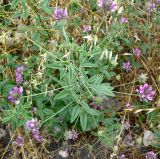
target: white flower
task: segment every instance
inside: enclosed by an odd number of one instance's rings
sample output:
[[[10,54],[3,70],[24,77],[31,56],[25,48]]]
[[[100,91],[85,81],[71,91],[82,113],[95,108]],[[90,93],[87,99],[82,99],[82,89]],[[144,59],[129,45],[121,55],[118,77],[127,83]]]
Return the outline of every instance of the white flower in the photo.
[[[137,79],[139,83],[146,83],[146,82],[148,78],[148,77],[147,73],[141,73],[138,77]]]
[[[118,61],[118,56],[117,54],[114,58],[113,55],[112,51],[109,52],[107,49],[103,51],[101,56],[100,59],[101,61],[104,57],[104,54],[106,58],[105,59],[109,61],[113,66],[117,66],[118,64],[117,59]]]

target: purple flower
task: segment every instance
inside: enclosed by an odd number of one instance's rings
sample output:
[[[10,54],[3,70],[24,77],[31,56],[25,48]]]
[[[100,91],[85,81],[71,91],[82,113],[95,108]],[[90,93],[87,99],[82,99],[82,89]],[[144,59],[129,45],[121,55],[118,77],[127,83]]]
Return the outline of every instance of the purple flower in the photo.
[[[152,86],[146,83],[144,85],[140,85],[139,88],[136,89],[136,91],[138,95],[139,96],[141,101],[145,101],[148,102],[153,100],[155,95],[156,91],[153,90]]]
[[[148,152],[145,154],[146,159],[157,159],[157,155],[152,151]]]
[[[91,31],[91,26],[89,25],[83,25],[83,32],[87,32]]]
[[[15,144],[18,146],[22,147],[24,144],[24,138],[20,136],[18,136],[15,141]]]
[[[119,159],[125,159],[125,155],[123,154],[122,154]]]
[[[138,57],[141,55],[141,50],[138,48],[133,48],[133,54]]]
[[[39,128],[40,128],[40,124],[37,119],[32,118],[32,119],[27,121],[26,123],[26,127],[32,134],[33,138],[34,138],[39,142],[43,141],[43,137],[40,135]]]
[[[78,135],[76,131],[74,130],[72,130],[72,140],[73,140],[77,139]]]
[[[124,129],[127,130],[130,128],[130,124],[127,122],[125,122],[124,125]]]
[[[60,8],[56,8],[53,14],[53,16],[55,19],[56,20],[60,20],[66,18],[68,15],[67,9]]]
[[[43,138],[40,134],[39,136],[39,131],[38,133],[33,135],[33,137],[37,140],[35,141],[42,142],[43,140]]]
[[[23,82],[23,78],[21,74],[17,74],[16,77],[16,84],[19,85]]]
[[[40,124],[37,119],[32,118],[32,119],[27,121],[26,124],[26,128],[30,131],[32,131],[39,130]]]
[[[149,12],[153,11],[156,7],[156,4],[152,2],[148,2],[147,6],[148,4],[148,10]]]
[[[126,103],[125,107],[128,109],[132,108],[133,107],[130,103]]]
[[[130,62],[128,61],[126,62],[124,62],[122,68],[128,72],[130,71],[132,67]]]
[[[128,18],[123,17],[120,19],[120,23],[128,23]]]
[[[133,142],[134,143],[131,135],[130,134],[126,134],[128,135],[125,135],[124,139],[124,143],[128,146],[133,146]]]
[[[118,8],[117,2],[113,0],[98,0],[98,6],[102,8],[106,9],[111,12],[115,12]]]
[[[100,7],[104,7],[106,3],[106,0],[98,0],[98,6]]]
[[[65,140],[72,139],[73,140],[77,139],[78,135],[76,131],[75,130],[69,131],[71,130],[67,131],[66,131],[64,135],[65,136]]]
[[[38,109],[36,107],[32,107],[32,112],[35,113],[36,113]]]
[[[43,138],[40,134],[38,126],[37,128],[35,128],[31,130],[32,134],[33,137],[39,142],[43,141]]]
[[[16,68],[15,72],[16,80],[16,84],[19,85],[23,82],[23,79],[22,75],[25,68],[25,66],[20,66]]]
[[[25,69],[25,66],[22,65],[22,66],[17,67],[15,71],[16,74],[22,74]]]
[[[117,2],[115,1],[110,0],[109,3],[109,7],[108,5],[109,8],[110,13],[111,12],[115,12],[118,8]]]
[[[20,100],[20,98],[22,95],[23,91],[23,87],[19,86],[16,86],[14,87],[9,91],[8,98],[11,102],[15,104],[19,104]]]

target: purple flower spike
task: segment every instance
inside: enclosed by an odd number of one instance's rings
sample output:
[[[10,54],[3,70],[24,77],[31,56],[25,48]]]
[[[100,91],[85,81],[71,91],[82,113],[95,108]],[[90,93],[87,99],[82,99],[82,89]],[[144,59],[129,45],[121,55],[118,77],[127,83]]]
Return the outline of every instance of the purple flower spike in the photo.
[[[120,19],[120,23],[128,23],[128,18],[123,17]]]
[[[141,54],[141,50],[138,48],[134,48],[133,50],[133,54],[137,57],[139,57]]]
[[[106,2],[106,0],[98,0],[98,6],[100,7],[104,7]]]
[[[43,137],[41,135],[37,134],[32,136],[39,142],[42,142],[43,141]]]
[[[155,96],[156,92],[156,91],[153,90],[152,86],[146,83],[144,85],[140,85],[138,89],[136,89],[136,91],[138,95],[139,96],[141,101],[143,101],[148,102],[153,100]]]
[[[24,144],[24,138],[20,136],[18,136],[15,141],[15,144],[20,147],[22,147]]]
[[[111,12],[115,12],[118,8],[117,2],[115,1],[110,0],[109,3],[109,11]]]
[[[158,159],[156,154],[152,151],[148,152],[145,154],[146,159]]]
[[[16,84],[19,85],[23,82],[23,77],[22,76],[24,69],[25,71],[25,66],[20,66],[16,68],[15,72],[16,80]]]
[[[40,124],[37,119],[32,118],[32,119],[27,121],[26,124],[26,128],[30,131],[32,131],[39,130]]]
[[[14,87],[10,90],[10,91],[8,95],[8,99],[13,103],[15,104],[19,104],[20,100],[20,98],[22,95],[23,91],[23,87],[19,86],[20,87],[16,86]]]
[[[22,66],[17,67],[15,71],[16,74],[22,74],[25,69],[25,66],[22,65]]]
[[[37,119],[32,118],[32,119],[27,121],[26,123],[26,127],[32,134],[33,138],[35,138],[38,142],[42,142],[43,141],[43,137],[41,136],[39,131],[40,127],[40,124]]]
[[[90,31],[91,31],[91,26],[89,25],[83,25],[83,32],[87,32],[86,33]]]
[[[129,103],[126,103],[125,107],[128,109],[134,108],[132,107],[134,106]]]
[[[68,14],[67,9],[57,8],[56,8],[53,14],[54,19],[56,20],[60,20],[66,18],[67,18]]]
[[[156,9],[156,4],[152,2],[148,2],[148,11],[151,12],[155,9]]]
[[[32,129],[32,136],[39,142],[41,142],[43,139],[44,138],[40,135],[39,128],[37,129]]]
[[[118,9],[118,6],[116,1],[112,0],[98,0],[98,6],[107,10],[113,13],[114,12]]]
[[[131,69],[132,67],[130,62],[128,61],[126,62],[124,62],[122,68],[128,72],[132,70]]]
[[[16,77],[16,84],[19,85],[23,82],[23,78],[21,74],[17,74]]]
[[[73,140],[77,139],[78,135],[76,131],[74,130],[70,131],[66,131],[64,137],[65,135],[65,140],[72,139]]]

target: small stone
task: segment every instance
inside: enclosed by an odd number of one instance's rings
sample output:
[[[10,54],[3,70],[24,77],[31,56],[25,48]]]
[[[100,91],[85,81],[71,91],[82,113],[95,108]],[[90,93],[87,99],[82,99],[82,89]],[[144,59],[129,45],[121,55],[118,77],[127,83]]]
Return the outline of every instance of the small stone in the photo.
[[[67,158],[69,156],[68,151],[68,149],[64,149],[66,150],[61,150],[59,151],[59,155],[64,158]]]
[[[5,130],[1,128],[0,129],[0,139],[4,137],[6,134]]]
[[[153,132],[149,131],[150,130],[146,130],[144,131],[143,142],[144,146],[146,146],[146,147],[152,144],[156,144],[157,143],[157,139]]]

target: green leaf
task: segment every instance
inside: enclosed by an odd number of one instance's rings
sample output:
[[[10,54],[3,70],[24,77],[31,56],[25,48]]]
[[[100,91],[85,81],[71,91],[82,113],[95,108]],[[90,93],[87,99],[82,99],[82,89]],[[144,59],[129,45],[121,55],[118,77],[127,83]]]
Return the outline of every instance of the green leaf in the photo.
[[[17,126],[18,127],[25,125],[25,120],[19,120]]]
[[[45,120],[44,116],[44,114],[42,110],[42,109],[39,109],[37,114],[43,122],[44,118]]]
[[[50,7],[46,6],[41,8],[43,9],[43,12],[44,10],[47,14],[52,15],[53,11],[54,10]]]
[[[26,4],[26,0],[21,0],[23,11],[23,17],[25,21],[28,17],[28,12]]]
[[[63,34],[65,39],[67,43],[70,43],[69,37],[64,27],[63,28]]]
[[[88,62],[89,63],[86,63],[82,66],[84,67],[93,68],[98,67],[97,64],[92,63]]]
[[[39,6],[42,7],[47,6],[49,4],[49,0],[42,0],[39,2]]]
[[[100,96],[107,95],[105,96],[115,97],[115,94],[113,92],[113,87],[111,86],[107,83],[103,83],[99,85],[91,85],[91,89],[98,95]]]
[[[78,116],[81,112],[81,108],[79,106],[75,106],[72,111],[70,122],[73,123]]]
[[[57,100],[65,98],[67,95],[68,97],[68,92],[65,90],[62,91],[56,95],[54,99]]]
[[[2,119],[4,123],[10,122],[10,120],[14,118],[14,114],[11,115],[11,114],[8,116],[2,118],[4,119]]]
[[[61,64],[55,63],[51,64],[47,64],[44,66],[48,68],[59,69],[63,69],[64,68]]]
[[[103,75],[99,74],[93,76],[87,81],[90,83],[98,85],[102,82],[103,78]]]
[[[11,9],[15,9],[18,4],[18,0],[12,0],[11,7]]]
[[[102,113],[98,111],[89,107],[87,103],[83,102],[82,101],[82,106],[87,113],[91,115],[92,115],[98,116]]]
[[[138,62],[132,62],[132,66],[135,68],[139,68],[143,66]]]
[[[2,119],[4,123],[13,122],[14,122],[14,121],[17,117],[17,115],[16,110],[6,110],[5,113],[6,114],[4,118]],[[15,117],[16,117],[16,118],[15,119]]]
[[[41,0],[38,6],[40,8],[45,12],[50,15],[52,15],[53,11],[54,10],[50,7],[49,6],[49,0]]]
[[[22,15],[22,11],[18,11],[10,16],[12,17],[10,18],[14,18],[15,19],[21,16]],[[18,25],[17,30],[19,27]]]
[[[52,115],[53,113],[54,112],[50,109],[47,108],[43,109],[43,113],[47,115]]]
[[[3,87],[2,86],[3,90],[2,88],[2,94],[5,96],[7,96],[8,92],[15,86],[13,85],[8,84],[6,85]]]
[[[70,93],[72,100],[73,100],[78,103],[80,102],[79,99],[78,93],[77,95],[75,92],[75,90],[71,91]]]
[[[37,32],[33,34],[32,40],[37,43],[39,43],[40,36],[41,35]]]
[[[87,126],[87,118],[88,120],[87,115],[85,112],[82,112],[80,115],[80,121],[82,129],[85,130]]]
[[[0,73],[3,73],[4,69],[5,70],[3,65],[0,65]]]

